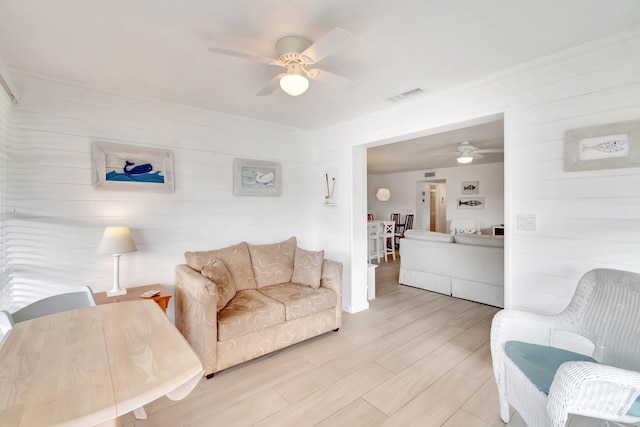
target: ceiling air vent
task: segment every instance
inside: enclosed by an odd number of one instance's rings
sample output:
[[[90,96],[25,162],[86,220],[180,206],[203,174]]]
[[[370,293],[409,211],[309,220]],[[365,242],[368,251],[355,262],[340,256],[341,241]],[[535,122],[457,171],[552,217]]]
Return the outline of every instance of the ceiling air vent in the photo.
[[[385,98],[387,101],[394,102],[398,102],[410,97],[423,94],[427,92],[423,89],[418,87],[404,92],[399,94],[390,96]]]
[[[435,177],[436,173],[434,172],[425,172],[424,177],[426,178],[431,177]]]

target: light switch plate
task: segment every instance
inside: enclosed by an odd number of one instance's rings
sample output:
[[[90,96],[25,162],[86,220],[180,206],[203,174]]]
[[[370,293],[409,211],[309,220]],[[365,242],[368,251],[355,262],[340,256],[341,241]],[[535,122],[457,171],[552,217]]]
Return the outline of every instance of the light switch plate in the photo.
[[[517,214],[518,224],[518,230],[533,231],[537,231],[537,219],[535,214]]]

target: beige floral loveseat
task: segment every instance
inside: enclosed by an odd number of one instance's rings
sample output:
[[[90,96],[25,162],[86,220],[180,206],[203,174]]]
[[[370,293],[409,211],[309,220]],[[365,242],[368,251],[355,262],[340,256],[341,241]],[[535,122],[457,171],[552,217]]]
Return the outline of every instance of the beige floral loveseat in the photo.
[[[296,237],[283,242],[263,245],[251,245],[244,242],[222,249],[185,253],[186,263],[176,266],[176,325],[200,357],[205,367],[205,375],[209,378],[216,372],[321,334],[340,328],[342,317],[341,305],[342,263],[324,259],[324,251],[314,252],[297,248]]]

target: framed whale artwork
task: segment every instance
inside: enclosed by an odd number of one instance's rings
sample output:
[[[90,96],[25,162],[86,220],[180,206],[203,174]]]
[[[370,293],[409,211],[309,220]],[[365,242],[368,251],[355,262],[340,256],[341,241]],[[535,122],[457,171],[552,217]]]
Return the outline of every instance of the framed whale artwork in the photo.
[[[233,169],[233,191],[234,195],[245,196],[280,196],[282,191],[282,182],[281,163],[277,162],[235,158]]]
[[[94,142],[92,147],[93,167],[93,180],[94,188],[101,190],[147,191],[154,192],[174,192],[173,154],[170,150],[105,142]]]

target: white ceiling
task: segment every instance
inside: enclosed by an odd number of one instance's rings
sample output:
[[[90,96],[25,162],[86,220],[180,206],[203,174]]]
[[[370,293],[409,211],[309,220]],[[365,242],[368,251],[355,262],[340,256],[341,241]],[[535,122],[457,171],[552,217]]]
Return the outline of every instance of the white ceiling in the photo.
[[[97,1],[75,0],[5,0],[0,3],[0,52],[10,67],[100,89],[244,116],[303,129],[319,129],[366,114],[396,106],[383,98],[418,87],[433,93],[640,24],[640,0],[393,0],[108,0]],[[280,68],[208,52],[212,45],[273,57],[275,42],[284,35],[304,35],[314,42],[335,27],[345,28],[353,37],[355,42],[343,51],[324,60],[319,65],[350,77],[352,84],[346,87],[313,81],[307,93],[295,98],[278,91],[267,97],[254,96],[272,77],[281,72]]]
[[[468,125],[460,124],[461,128],[400,142],[367,149],[368,174],[381,174],[452,167],[460,166],[456,159],[457,155],[447,155],[442,153],[454,153],[461,142],[468,141],[476,148],[485,149],[504,148],[504,120],[483,121],[479,124]],[[483,153],[484,158],[472,160],[472,164],[483,164],[500,162],[504,161],[504,153]]]

